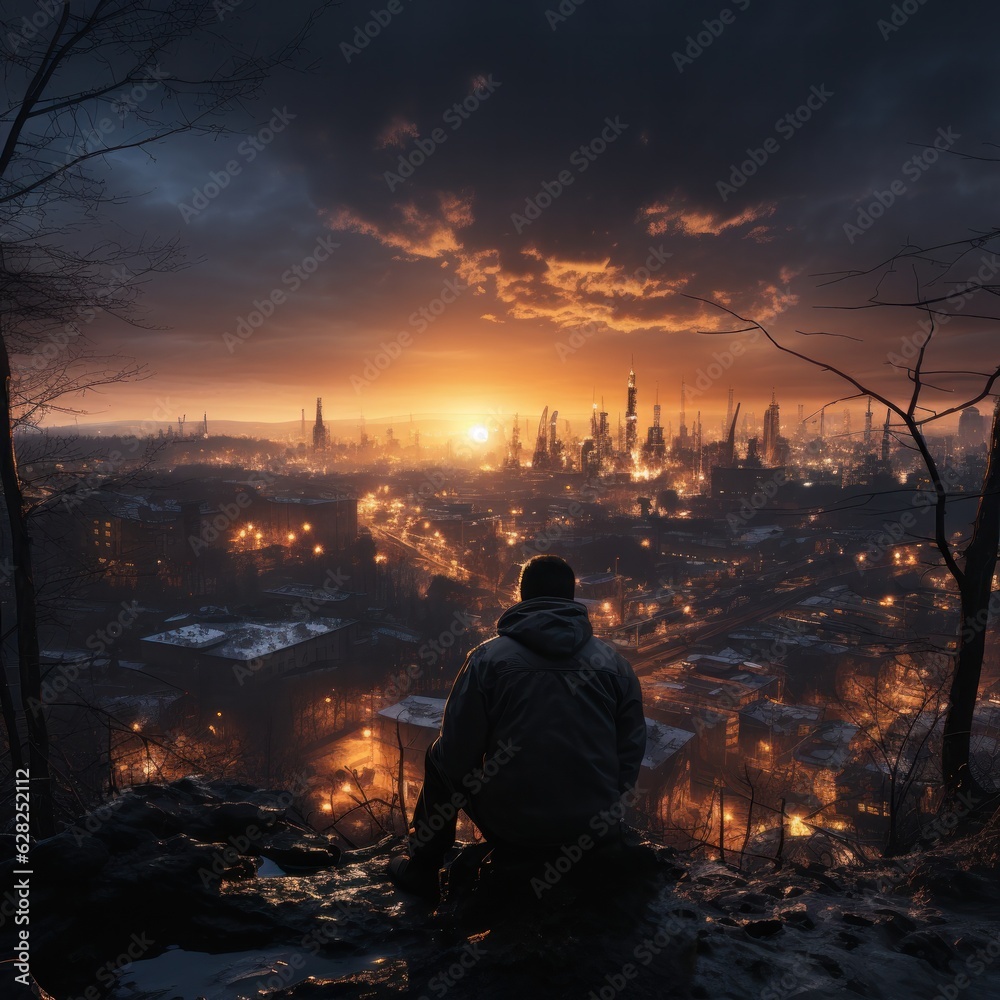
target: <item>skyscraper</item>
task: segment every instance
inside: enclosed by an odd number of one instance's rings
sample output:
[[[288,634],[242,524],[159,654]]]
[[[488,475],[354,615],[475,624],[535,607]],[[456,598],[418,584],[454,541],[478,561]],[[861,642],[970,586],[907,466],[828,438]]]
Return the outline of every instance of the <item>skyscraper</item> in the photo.
[[[658,387],[657,385],[656,398],[653,409],[653,424],[648,428],[646,442],[643,450],[646,462],[657,469],[662,466],[666,452],[663,430],[661,424],[661,407],[658,401]]]
[[[627,401],[625,435],[625,452],[632,456],[635,452],[637,443],[637,398],[636,379],[634,369],[630,368],[627,386]]]
[[[322,398],[317,396],[316,411],[316,418],[313,430],[313,449],[316,451],[322,451],[326,450],[328,439],[328,434],[323,421],[322,406]]]
[[[777,466],[780,462],[780,450],[778,441],[780,434],[780,411],[773,388],[772,390],[772,399],[765,413],[763,431],[763,459],[766,466],[771,467]]]
[[[965,448],[975,448],[983,444],[985,435],[985,424],[983,416],[977,407],[971,406],[964,409],[960,415],[958,437],[960,445]]]

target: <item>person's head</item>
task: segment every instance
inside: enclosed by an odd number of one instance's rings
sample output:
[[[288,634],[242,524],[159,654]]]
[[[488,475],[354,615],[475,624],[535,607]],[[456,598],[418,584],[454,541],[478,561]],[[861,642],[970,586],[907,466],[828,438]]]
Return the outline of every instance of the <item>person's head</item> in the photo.
[[[566,561],[555,555],[538,555],[528,560],[522,567],[519,584],[520,599],[524,601],[540,597],[550,597],[572,600],[575,592],[575,573]]]

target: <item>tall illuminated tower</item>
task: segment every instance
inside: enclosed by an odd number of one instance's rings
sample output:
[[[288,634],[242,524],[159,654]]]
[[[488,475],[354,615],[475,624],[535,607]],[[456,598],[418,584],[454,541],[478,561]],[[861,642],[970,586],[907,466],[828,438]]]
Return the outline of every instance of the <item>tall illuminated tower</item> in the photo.
[[[636,379],[634,369],[630,368],[627,385],[627,401],[625,435],[625,453],[634,454],[637,444],[637,398]]]
[[[780,411],[773,388],[772,390],[772,399],[765,413],[763,433],[764,464],[769,467],[775,467],[778,463],[778,440],[780,433]]]
[[[313,430],[313,450],[320,451],[326,450],[327,444],[327,432],[323,421],[322,404],[322,398],[317,396],[316,411],[316,418]]]

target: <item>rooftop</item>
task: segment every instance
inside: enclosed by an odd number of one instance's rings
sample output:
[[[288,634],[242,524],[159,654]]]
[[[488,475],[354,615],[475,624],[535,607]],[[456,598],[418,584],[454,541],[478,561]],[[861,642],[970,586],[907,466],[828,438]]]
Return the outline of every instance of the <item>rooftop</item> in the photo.
[[[786,705],[764,698],[742,710],[741,715],[762,723],[780,733],[789,733],[794,735],[801,724],[818,724],[822,709],[818,707],[805,705]]]
[[[654,770],[666,763],[672,756],[694,738],[695,733],[653,720],[645,717],[647,737],[645,753],[642,762],[642,767]]]
[[[179,648],[200,650],[211,656],[233,660],[249,660],[264,657],[345,627],[353,623],[350,619],[314,618],[307,621],[260,624],[244,622],[219,622],[213,628],[198,624],[185,626],[142,638],[143,642],[162,644]]]
[[[439,729],[442,722],[446,699],[431,698],[423,696],[411,695],[400,702],[382,709],[377,713],[381,717],[426,728]]]
[[[199,624],[192,624],[142,638],[142,642],[156,643],[190,649],[205,649],[224,640],[226,633],[220,629],[212,628]]]
[[[845,722],[836,721],[823,724],[818,730],[795,749],[793,756],[802,763],[825,769],[841,770],[845,765],[850,753],[850,743],[860,727]]]

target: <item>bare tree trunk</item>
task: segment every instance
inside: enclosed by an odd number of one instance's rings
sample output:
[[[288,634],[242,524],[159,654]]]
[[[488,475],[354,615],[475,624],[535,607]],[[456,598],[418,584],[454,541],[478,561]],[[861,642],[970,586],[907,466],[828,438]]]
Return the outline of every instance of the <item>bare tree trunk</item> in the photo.
[[[15,771],[23,769],[24,761],[21,744],[21,738],[17,723],[17,715],[12,696],[7,670],[6,659],[0,648],[0,709],[8,736],[12,765]]]
[[[743,860],[749,845],[752,831],[752,816],[755,803],[755,797],[756,791],[755,786],[750,777],[749,770],[745,765],[744,770],[745,778],[750,788],[750,795],[745,832],[740,854],[739,868],[742,869]]]
[[[37,597],[32,569],[31,542],[18,472],[13,432],[15,424],[11,396],[11,370],[6,341],[0,333],[0,485],[5,499],[11,538],[16,617],[16,629],[21,700],[26,722],[30,775],[32,832],[38,839],[54,835],[54,812],[49,760],[49,743],[45,713],[41,695],[41,671],[37,619]]]
[[[785,817],[786,799],[783,797],[780,802],[780,817],[779,836],[776,854],[774,861],[774,868],[776,871],[781,869],[783,865],[783,853],[785,837]]]
[[[720,784],[719,791],[720,814],[719,827],[719,842],[720,860],[724,865],[726,861],[724,838],[725,840],[725,809],[724,786]]]
[[[1000,541],[1000,404],[993,410],[987,468],[971,539],[965,550],[964,572],[960,585],[961,612],[955,664],[943,736],[942,763],[945,785],[953,802],[960,797],[970,808],[983,802],[988,795],[971,773],[969,766],[971,729],[979,690],[985,647],[990,597]]]
[[[398,795],[404,831],[404,833],[409,829],[409,823],[405,799],[405,777],[404,750],[399,722],[397,718],[396,723],[396,731],[398,751],[398,774],[397,778],[398,786]]]

